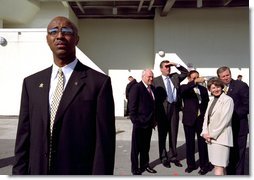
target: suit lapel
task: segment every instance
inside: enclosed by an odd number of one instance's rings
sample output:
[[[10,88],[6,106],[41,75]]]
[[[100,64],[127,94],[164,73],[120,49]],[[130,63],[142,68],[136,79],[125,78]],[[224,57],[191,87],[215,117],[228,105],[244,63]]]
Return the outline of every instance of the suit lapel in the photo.
[[[50,81],[52,69],[52,67],[48,67],[41,75],[41,77],[38,81],[38,88],[39,90],[37,94],[40,99],[40,101],[37,101],[41,103],[40,106],[42,109],[42,111],[43,121],[45,125],[44,127],[47,127],[49,118],[49,97]]]
[[[85,85],[86,69],[87,67],[83,65],[78,61],[78,62],[71,76],[65,89],[61,100],[59,105],[57,113],[55,119],[55,123],[58,121],[65,111],[71,102],[77,94],[81,88]]]
[[[170,80],[171,78],[172,83],[176,89],[177,85],[176,87],[176,81],[174,76],[172,75],[170,75]]]
[[[159,85],[165,89],[166,92],[166,89],[163,78],[161,75],[159,79],[158,78],[159,82]]]
[[[233,80],[232,80],[229,86],[229,88],[227,94],[228,95],[230,95],[233,89],[234,89],[234,85],[235,85]]]

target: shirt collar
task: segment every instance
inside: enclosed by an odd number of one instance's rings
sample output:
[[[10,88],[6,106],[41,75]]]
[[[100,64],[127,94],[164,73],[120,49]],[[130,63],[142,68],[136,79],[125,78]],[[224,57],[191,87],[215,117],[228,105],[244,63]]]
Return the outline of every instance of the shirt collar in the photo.
[[[163,80],[167,80],[165,79],[170,78],[170,76],[168,76],[162,75]]]
[[[63,72],[63,73],[65,76],[73,71],[78,61],[77,58],[75,60],[61,68]],[[53,62],[52,73],[52,78],[55,79],[57,78],[58,69],[61,67],[59,67],[54,63]]]
[[[146,86],[144,87],[148,88],[148,86],[142,79],[142,83]]]

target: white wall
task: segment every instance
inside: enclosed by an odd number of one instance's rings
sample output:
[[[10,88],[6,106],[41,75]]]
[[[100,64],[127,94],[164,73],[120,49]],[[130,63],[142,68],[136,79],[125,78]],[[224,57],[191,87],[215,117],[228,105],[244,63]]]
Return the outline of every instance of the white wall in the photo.
[[[1,54],[0,63],[0,82],[1,86],[0,91],[0,115],[19,115],[19,109],[22,86],[23,79],[28,76],[48,67],[52,65],[53,62],[52,53],[47,44],[46,39],[46,29],[0,29],[0,36],[4,37],[8,42],[6,46],[0,46],[0,56]],[[102,70],[95,64],[84,54],[77,48],[76,50],[77,54],[77,57],[82,63],[87,65],[98,71],[102,72]]]
[[[5,37],[8,43],[5,47],[0,46],[0,52],[1,56],[0,61],[0,82],[1,86],[0,91],[0,115],[17,115],[19,111],[20,98],[21,94],[22,82],[24,77],[34,73],[39,70],[48,66],[52,63],[50,56],[51,54],[46,44],[46,40],[45,35],[46,35],[45,30],[28,31],[10,30],[0,30],[0,36]]]

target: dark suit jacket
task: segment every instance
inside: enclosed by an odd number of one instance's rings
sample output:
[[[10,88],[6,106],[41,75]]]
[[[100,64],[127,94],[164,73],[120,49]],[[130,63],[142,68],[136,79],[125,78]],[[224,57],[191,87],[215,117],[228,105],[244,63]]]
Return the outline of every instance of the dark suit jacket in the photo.
[[[94,70],[78,62],[74,70],[64,91],[55,119],[53,130],[52,165],[52,174],[113,174],[115,151],[115,128],[114,103],[112,93],[111,81],[109,77]],[[15,163],[13,169],[13,175],[26,174],[31,174],[35,175],[44,174],[48,174],[49,134],[49,124],[50,120],[49,111],[49,99],[50,79],[52,67],[51,67],[24,79],[18,128],[15,149]]]
[[[153,99],[145,86],[141,80],[140,82],[135,84],[132,88],[129,95],[129,104],[130,118],[134,126],[143,128],[152,127],[154,124],[154,112],[155,104]],[[154,89],[152,85],[151,89],[154,90]]]
[[[131,89],[133,85],[137,83],[136,79],[134,79],[128,83],[126,87],[125,93],[127,101],[129,99],[129,95],[130,89]]]
[[[197,86],[200,92],[201,98],[202,99],[201,104],[199,104],[197,96],[194,90],[194,87],[197,85],[193,82],[195,81],[192,81],[180,86],[180,90],[182,99],[184,104],[183,109],[183,116],[182,123],[187,126],[192,126],[195,124],[196,120],[200,121],[201,124],[203,124],[204,119],[204,115],[206,111],[206,110],[209,100],[208,92],[206,88],[200,85]],[[197,117],[198,111],[199,110],[200,110],[200,114],[199,117]]]
[[[167,105],[167,94],[166,89],[162,76],[157,76],[159,77],[154,78],[153,84],[155,87],[156,105],[156,109],[160,110],[156,114],[159,116],[163,115],[161,113],[165,114]],[[181,100],[179,88],[180,88],[180,83],[186,78],[188,71],[187,69],[182,66],[181,66],[177,68],[181,73],[182,74],[174,73],[170,74],[170,77],[173,84],[176,89],[177,93],[177,105],[180,111],[181,107]],[[159,119],[161,119],[160,117]]]
[[[247,84],[241,81],[233,80],[230,83],[229,89],[227,95],[228,95],[233,99],[234,103],[234,111],[232,119],[232,123],[233,133],[235,135],[247,135],[249,132],[248,117],[247,117],[249,113],[249,88]]]

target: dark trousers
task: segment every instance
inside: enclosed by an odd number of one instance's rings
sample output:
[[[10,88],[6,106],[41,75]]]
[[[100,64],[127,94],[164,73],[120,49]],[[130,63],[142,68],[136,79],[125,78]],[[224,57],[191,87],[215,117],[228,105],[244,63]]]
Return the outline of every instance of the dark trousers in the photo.
[[[177,108],[176,103],[168,103],[166,108],[165,110],[166,114],[164,116],[160,115],[162,117],[158,119],[158,123],[157,125],[158,129],[159,143],[159,152],[160,158],[162,161],[165,160],[176,160],[177,156],[176,145],[177,147],[177,139],[179,123],[179,112]],[[169,148],[169,158],[168,156],[166,148],[166,140],[168,134],[169,140],[168,138]]]
[[[208,155],[207,145],[204,138],[200,136],[202,129],[201,123],[196,122],[194,126],[188,126],[184,125],[185,138],[186,142],[186,155],[187,163],[188,167],[192,167],[192,168],[196,167],[195,158],[195,135],[197,134],[198,149],[199,157],[199,163],[200,169],[203,169],[207,167],[209,162]]]
[[[133,126],[132,135],[131,154],[131,168],[132,172],[133,172],[139,169],[144,170],[149,164],[149,156],[150,144],[152,133],[152,127],[142,128]],[[140,164],[139,162],[140,159]]]
[[[230,175],[244,175],[245,157],[247,141],[247,136],[249,135],[243,135],[241,136],[235,136],[233,137],[234,141],[234,146],[230,148],[229,164],[227,168],[227,174]]]

